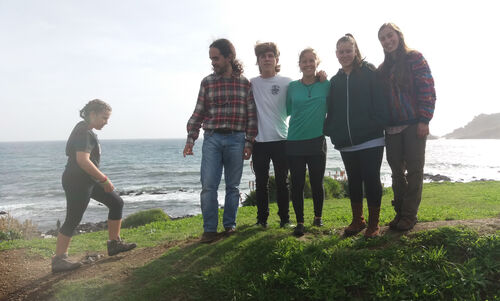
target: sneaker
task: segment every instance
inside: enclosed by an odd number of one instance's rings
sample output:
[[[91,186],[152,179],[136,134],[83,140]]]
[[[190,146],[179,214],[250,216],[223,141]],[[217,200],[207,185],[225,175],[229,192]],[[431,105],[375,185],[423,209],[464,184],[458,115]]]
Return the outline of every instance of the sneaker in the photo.
[[[229,236],[236,233],[236,231],[235,227],[226,227],[225,230],[224,234],[227,236]]]
[[[287,221],[281,221],[280,224],[280,228],[287,228],[291,226],[289,225],[291,225],[289,220],[285,220]]]
[[[304,234],[305,229],[304,224],[300,224],[299,222],[295,228],[293,234],[294,235],[298,237],[303,236]]]
[[[320,227],[324,226],[323,225],[322,220],[321,218],[315,218],[313,221],[313,226]]]
[[[255,225],[257,226],[261,226],[263,228],[267,228],[267,222],[257,221]]]
[[[217,232],[204,232],[200,239],[200,242],[203,243],[210,243],[216,240],[217,238]]]
[[[122,252],[125,252],[133,249],[137,246],[136,245],[135,243],[126,243],[122,240],[119,237],[118,240],[108,240],[107,243],[108,256],[112,256]]]
[[[417,222],[417,220],[416,218],[412,218],[405,216],[403,216],[399,221],[396,226],[396,229],[402,231],[407,231],[413,229],[413,228]]]
[[[56,256],[52,258],[52,272],[54,273],[73,270],[79,268],[82,264],[83,263],[77,262],[73,262],[68,259],[68,255],[66,254],[61,254],[63,255]]]

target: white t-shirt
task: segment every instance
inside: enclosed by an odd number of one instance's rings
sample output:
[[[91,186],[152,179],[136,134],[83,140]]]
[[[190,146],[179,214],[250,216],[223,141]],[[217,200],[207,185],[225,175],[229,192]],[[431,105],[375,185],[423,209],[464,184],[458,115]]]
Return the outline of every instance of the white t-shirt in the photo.
[[[258,129],[258,134],[256,137],[256,142],[268,142],[286,140],[288,131],[286,105],[287,88],[292,79],[277,75],[276,76],[269,78],[256,77],[251,79],[252,89],[257,109]]]

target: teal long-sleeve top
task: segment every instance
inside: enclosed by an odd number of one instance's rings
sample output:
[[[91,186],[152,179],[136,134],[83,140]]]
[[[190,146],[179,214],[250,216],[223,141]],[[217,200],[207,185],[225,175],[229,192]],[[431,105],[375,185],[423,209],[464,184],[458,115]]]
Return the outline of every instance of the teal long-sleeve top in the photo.
[[[287,140],[305,140],[323,136],[323,129],[327,108],[325,103],[329,93],[330,83],[328,80],[321,82],[316,82],[310,85],[305,85],[299,80],[290,82],[287,92],[287,114],[290,116]]]

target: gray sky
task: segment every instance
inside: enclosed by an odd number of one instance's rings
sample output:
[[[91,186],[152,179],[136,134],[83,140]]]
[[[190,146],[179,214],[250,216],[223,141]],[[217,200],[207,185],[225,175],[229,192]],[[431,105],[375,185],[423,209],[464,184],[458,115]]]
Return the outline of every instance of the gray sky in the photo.
[[[300,78],[297,62],[299,52],[309,45],[317,50],[322,60],[320,67],[331,77],[340,68],[334,53],[336,40],[349,31],[354,35],[363,54],[369,62],[378,65],[383,61],[383,52],[377,37],[377,31],[384,22],[392,21],[399,25],[409,46],[422,52],[430,64],[436,83],[437,99],[435,115],[431,123],[431,134],[442,135],[464,125],[479,113],[500,113],[500,100],[497,92],[500,44],[497,32],[500,22],[492,1],[331,1],[263,1],[259,0],[249,1],[156,1],[122,0],[118,1],[90,0],[82,1],[0,0],[0,73],[1,141],[65,140],[78,119],[78,111],[91,99],[100,98],[112,104],[113,113],[108,126],[98,133],[101,139],[156,138],[185,138],[185,125],[194,108],[200,82],[211,70],[207,47],[216,38],[228,38],[234,43],[238,56],[245,64],[245,75],[249,78],[258,75],[253,48],[256,41],[274,41],[280,46],[282,74],[296,79]]]

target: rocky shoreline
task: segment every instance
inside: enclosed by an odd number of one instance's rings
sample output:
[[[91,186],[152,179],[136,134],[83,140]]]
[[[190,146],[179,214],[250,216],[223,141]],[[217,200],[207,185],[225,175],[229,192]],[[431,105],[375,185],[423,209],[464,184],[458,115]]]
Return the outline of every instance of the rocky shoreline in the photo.
[[[74,236],[77,235],[87,233],[95,232],[105,230],[107,230],[107,221],[103,221],[99,222],[94,222],[96,223],[91,222],[83,223],[78,225],[73,234]],[[59,231],[60,226],[60,222],[58,220],[58,224],[56,225],[56,229],[49,230],[44,233],[40,235],[45,238],[56,237]],[[171,220],[176,220],[191,217],[194,215],[184,215],[186,216],[174,217],[170,217]]]

